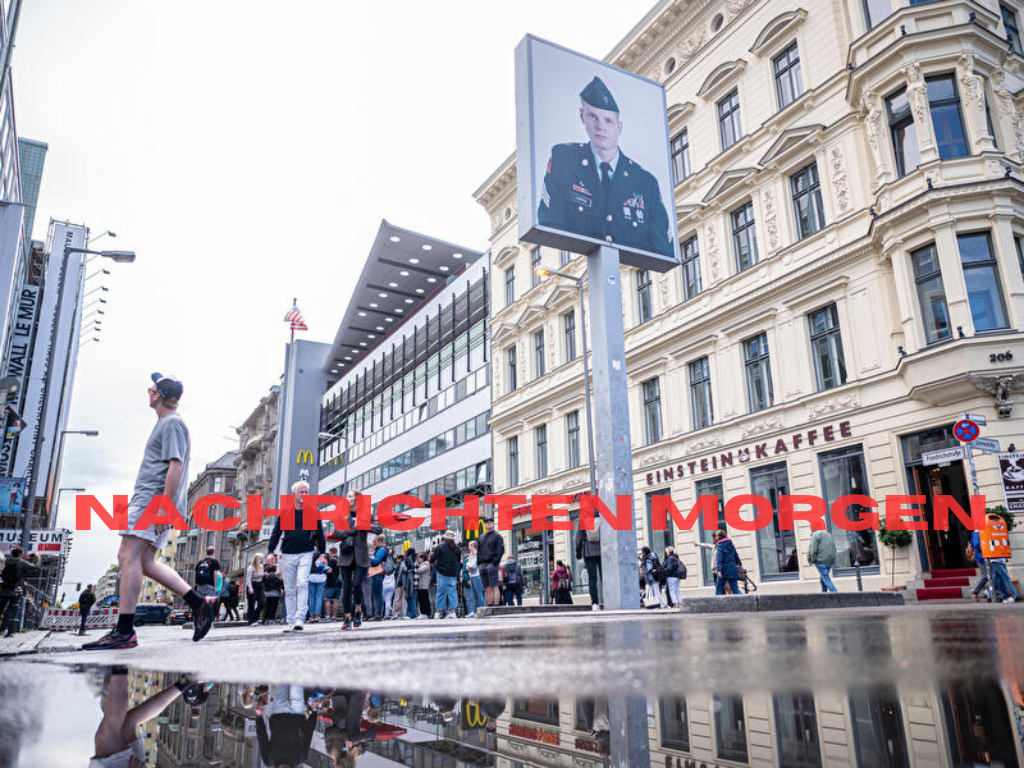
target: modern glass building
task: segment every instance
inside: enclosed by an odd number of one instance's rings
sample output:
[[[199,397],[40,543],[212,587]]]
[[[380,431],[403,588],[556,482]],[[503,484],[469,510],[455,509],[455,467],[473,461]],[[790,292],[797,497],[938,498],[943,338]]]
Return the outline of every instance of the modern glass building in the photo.
[[[408,493],[428,505],[432,496],[443,495],[449,507],[460,506],[464,495],[489,493],[491,487],[490,390],[489,377],[487,259],[481,253],[396,227],[383,221],[330,351],[325,368],[331,382],[321,401],[321,429],[318,449],[319,493],[344,495],[350,487],[372,496],[374,505],[385,496]],[[425,527],[409,533],[387,532],[393,543],[410,539],[418,551],[438,534]]]

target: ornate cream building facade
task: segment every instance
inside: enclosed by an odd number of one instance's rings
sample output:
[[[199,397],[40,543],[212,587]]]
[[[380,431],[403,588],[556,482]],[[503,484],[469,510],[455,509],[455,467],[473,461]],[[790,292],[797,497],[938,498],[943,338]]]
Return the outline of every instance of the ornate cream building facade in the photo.
[[[638,545],[674,545],[688,568],[684,593],[711,592],[710,563],[692,544],[711,531],[650,531],[651,496],[665,493],[687,510],[700,494],[815,494],[831,500],[845,494],[923,494],[928,518],[934,494],[947,493],[966,504],[970,486],[965,461],[925,467],[921,453],[954,446],[951,427],[966,412],[988,416],[984,436],[1024,446],[1020,409],[1006,390],[1024,358],[1019,342],[1024,319],[1024,169],[1024,119],[1018,94],[1024,86],[1019,26],[1023,9],[1015,2],[864,0],[793,4],[773,0],[663,1],[653,8],[607,57],[608,61],[665,84],[683,264],[662,275],[622,269]],[[585,493],[588,483],[578,308],[572,283],[533,277],[537,265],[584,275],[585,258],[517,242],[514,156],[496,170],[475,195],[492,220],[492,357],[495,493]],[[859,536],[835,529],[839,590],[854,590],[853,563],[859,560],[866,590],[917,581],[962,566],[966,532],[955,524],[948,533],[916,533],[913,545],[890,551],[871,532]],[[773,525],[757,533],[730,532],[751,577],[769,591],[817,590],[817,573],[806,561],[809,526],[787,533]],[[578,583],[583,573],[566,534],[532,532],[525,516],[507,543],[521,555],[537,596],[556,558],[573,564]],[[975,452],[980,488],[992,505],[1004,502],[995,457]],[[629,153],[627,115],[621,147]]]

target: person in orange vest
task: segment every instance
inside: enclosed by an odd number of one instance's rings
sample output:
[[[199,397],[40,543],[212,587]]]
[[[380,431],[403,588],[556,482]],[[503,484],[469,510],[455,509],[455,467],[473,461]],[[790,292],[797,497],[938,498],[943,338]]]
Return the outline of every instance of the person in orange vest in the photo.
[[[1004,599],[1004,603],[1012,603],[1016,601],[1017,594],[1013,586],[1007,570],[1006,564],[1011,555],[1009,531],[1005,522],[999,514],[989,513],[986,517],[986,528],[979,533],[982,555],[988,563],[993,585],[997,591],[1008,596]]]

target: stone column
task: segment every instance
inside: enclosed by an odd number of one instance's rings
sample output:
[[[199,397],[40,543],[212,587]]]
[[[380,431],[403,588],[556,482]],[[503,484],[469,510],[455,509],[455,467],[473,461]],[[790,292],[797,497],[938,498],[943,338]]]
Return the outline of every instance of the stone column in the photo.
[[[950,220],[931,226],[936,236],[935,240],[950,317],[952,336],[955,340],[958,335],[957,327],[961,327],[966,335],[973,335],[974,329],[967,295],[966,286],[959,254],[954,222]]]
[[[861,103],[863,115],[861,119],[864,125],[867,139],[874,163],[874,170],[872,191],[892,180],[894,176],[890,153],[886,144],[888,134],[885,116],[885,108],[881,98],[875,92],[869,91],[864,94]]]
[[[1024,323],[1024,282],[1012,227],[1013,215],[1010,211],[997,211],[989,216],[993,223],[992,242],[998,265],[998,272],[1006,304],[1010,328],[1020,328]]]
[[[993,119],[995,123],[999,125],[1004,138],[1004,151],[1018,162],[1024,161],[1024,122],[1015,107],[1012,95],[1005,86],[1003,69],[998,69],[991,75],[991,81],[995,104]]]
[[[985,112],[985,100],[984,79],[975,70],[975,58],[973,54],[964,53],[958,58],[957,75],[962,111],[967,130],[970,149],[975,153],[995,150],[993,139],[988,130]]]
[[[898,304],[899,320],[902,330],[904,350],[909,354],[918,350],[923,346],[922,339],[924,338],[917,323],[918,307],[913,271],[909,255],[901,239],[896,238],[885,243],[883,247],[884,257],[891,262]]]
[[[939,155],[934,137],[928,101],[927,86],[919,65],[915,62],[903,70],[907,83],[906,91],[915,124],[921,162],[923,164],[939,159]]]

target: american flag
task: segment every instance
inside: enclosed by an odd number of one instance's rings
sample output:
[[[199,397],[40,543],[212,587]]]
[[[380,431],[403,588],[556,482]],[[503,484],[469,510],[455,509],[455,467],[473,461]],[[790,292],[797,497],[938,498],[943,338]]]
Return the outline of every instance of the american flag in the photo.
[[[284,322],[290,322],[292,331],[300,330],[304,331],[308,329],[297,306],[297,299],[293,299],[293,307],[286,314],[284,318]]]

